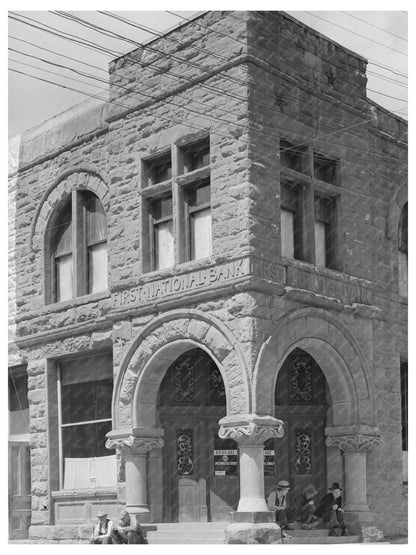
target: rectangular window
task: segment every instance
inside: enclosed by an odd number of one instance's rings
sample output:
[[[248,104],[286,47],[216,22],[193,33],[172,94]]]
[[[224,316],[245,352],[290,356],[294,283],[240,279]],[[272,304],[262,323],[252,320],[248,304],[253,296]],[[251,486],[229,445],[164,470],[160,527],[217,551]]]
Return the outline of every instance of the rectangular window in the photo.
[[[314,177],[319,180],[323,181],[327,183],[337,185],[337,169],[338,165],[336,161],[332,160],[321,155],[315,152],[314,155]]]
[[[173,221],[172,197],[171,195],[150,201],[151,231],[151,237],[153,257],[153,270],[161,269],[170,267],[174,265],[174,252]]]
[[[63,301],[71,299],[73,296],[73,274],[72,253],[67,255],[63,255],[55,258],[56,286],[56,291],[57,301]]]
[[[189,260],[198,259],[207,257],[211,255],[211,212],[210,189],[210,184],[197,187],[193,187],[187,190],[185,195],[185,199],[187,206],[189,220]]]
[[[281,188],[281,243],[282,255],[297,259],[302,259],[302,226],[300,196],[299,191],[294,188],[282,185]]]
[[[18,366],[18,369],[9,369],[9,378],[8,383],[9,395],[8,399],[9,403],[9,435],[29,434],[29,413],[28,390],[28,377],[24,368]]]
[[[97,484],[96,467],[104,464],[111,468],[116,457],[105,448],[106,434],[112,429],[111,412],[111,403],[113,387],[112,355],[86,356],[85,357],[60,364],[58,379],[58,386],[60,432],[60,449],[62,456],[61,465],[62,481],[65,488],[98,487],[104,487],[103,479],[108,486],[109,480],[115,483],[115,475],[110,478],[101,477]],[[102,458],[106,460],[96,460]]]
[[[149,186],[168,181],[172,178],[172,166],[170,154],[169,155],[153,160],[147,164],[147,185]]]
[[[328,267],[332,267],[333,265],[335,255],[334,236],[333,224],[334,212],[334,199],[330,199],[321,197],[315,197],[315,264],[319,266]]]
[[[205,139],[207,140],[202,141],[183,150],[183,160],[184,168],[185,172],[189,172],[193,171],[209,166],[210,162],[210,152],[209,139]]]
[[[87,267],[88,281],[88,293],[93,293],[106,290],[108,285],[107,248],[107,240],[106,217],[102,204],[95,195],[85,195],[84,202],[86,213],[87,241],[88,261]]]
[[[282,255],[287,257],[294,258],[294,254],[295,250],[294,245],[294,213],[283,208],[281,210],[281,233],[282,251]]]
[[[293,145],[285,140],[280,140],[280,161],[281,165],[288,168],[296,171],[305,173],[307,170],[307,151],[304,147],[300,146]]]

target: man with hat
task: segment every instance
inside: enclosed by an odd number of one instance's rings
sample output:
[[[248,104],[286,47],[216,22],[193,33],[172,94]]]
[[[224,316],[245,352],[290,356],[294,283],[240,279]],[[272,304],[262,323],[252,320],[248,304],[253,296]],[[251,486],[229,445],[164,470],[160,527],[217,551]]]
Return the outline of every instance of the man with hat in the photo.
[[[281,527],[282,531],[286,529],[293,529],[293,524],[296,512],[296,507],[289,507],[288,500],[288,495],[290,488],[290,484],[285,480],[280,480],[275,488],[267,495],[267,505],[269,509],[275,511],[276,523]],[[284,536],[288,536],[284,533],[283,531]]]
[[[304,490],[302,495],[297,504],[298,509],[297,511],[296,520],[303,523],[302,528],[308,530],[316,528],[319,524],[319,518],[314,514],[316,509],[314,499],[318,492],[313,484],[309,484]]]
[[[104,511],[99,511],[97,515],[98,523],[94,529],[90,544],[113,544],[111,537],[113,528],[113,522],[107,518],[108,514]]]
[[[344,523],[342,503],[343,502],[341,494],[342,490],[338,482],[334,482],[329,489],[329,493],[325,495],[319,504],[315,512],[315,515],[322,519],[323,522],[328,524],[331,536],[347,535],[346,528]]]

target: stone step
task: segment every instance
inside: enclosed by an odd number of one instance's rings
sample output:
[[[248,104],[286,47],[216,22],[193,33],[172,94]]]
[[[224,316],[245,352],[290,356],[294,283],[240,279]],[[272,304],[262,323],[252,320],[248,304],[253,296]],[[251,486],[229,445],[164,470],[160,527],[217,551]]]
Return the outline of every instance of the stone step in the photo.
[[[161,530],[210,530],[208,531],[217,530],[223,530],[231,523],[227,521],[216,521],[214,522],[189,522],[167,523],[155,523],[154,525],[158,531]]]
[[[191,544],[197,545],[224,544],[226,540],[217,538],[210,537],[204,538],[183,538],[175,536],[164,538],[158,538],[148,539],[149,545],[160,545],[165,544],[182,545]]]
[[[335,536],[300,536],[283,539],[283,544],[340,544],[361,543],[360,536],[343,536],[339,537]]]

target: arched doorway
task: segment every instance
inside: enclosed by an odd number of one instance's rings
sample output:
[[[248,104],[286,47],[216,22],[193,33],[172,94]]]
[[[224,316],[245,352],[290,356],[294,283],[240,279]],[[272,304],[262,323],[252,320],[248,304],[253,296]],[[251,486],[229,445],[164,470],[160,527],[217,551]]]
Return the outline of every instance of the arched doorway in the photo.
[[[228,520],[230,511],[236,508],[239,494],[237,444],[232,440],[218,438],[218,421],[226,415],[226,395],[223,381],[219,370],[213,359],[201,348],[193,348],[180,355],[169,367],[164,376],[158,392],[157,409],[159,422],[165,433],[165,444],[163,448],[163,471],[164,513],[163,517],[166,522]]]
[[[325,495],[327,486],[326,471],[326,456],[325,433],[327,414],[330,403],[329,390],[323,373],[313,357],[301,349],[297,348],[290,353],[285,360],[278,374],[275,391],[275,416],[284,422],[285,437],[268,441],[265,446],[265,456],[266,492],[273,487],[273,480],[287,479],[290,483],[292,500],[296,498],[308,484],[314,484],[319,493],[318,497]]]

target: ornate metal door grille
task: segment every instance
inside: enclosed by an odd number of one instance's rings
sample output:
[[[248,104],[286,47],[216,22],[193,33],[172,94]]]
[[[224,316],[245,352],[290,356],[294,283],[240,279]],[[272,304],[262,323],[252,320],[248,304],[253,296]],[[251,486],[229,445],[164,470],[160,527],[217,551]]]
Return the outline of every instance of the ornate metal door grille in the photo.
[[[305,403],[313,401],[312,374],[312,360],[310,356],[306,354],[298,354],[290,356],[290,399],[294,402],[301,402]]]
[[[295,473],[299,475],[313,474],[312,463],[312,430],[308,427],[303,429],[295,429]]]
[[[194,470],[193,435],[193,430],[190,428],[186,429],[180,429],[176,431],[176,441],[177,463],[177,469],[178,475],[187,476],[192,475]]]

